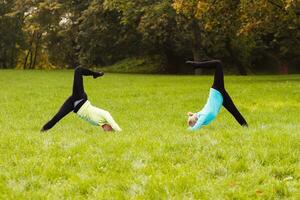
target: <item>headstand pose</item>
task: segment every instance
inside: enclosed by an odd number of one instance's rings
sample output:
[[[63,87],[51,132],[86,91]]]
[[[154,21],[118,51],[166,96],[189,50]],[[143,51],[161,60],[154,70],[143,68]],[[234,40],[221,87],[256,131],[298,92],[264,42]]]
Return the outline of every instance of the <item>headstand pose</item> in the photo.
[[[224,84],[224,77],[221,60],[210,60],[212,61],[197,62],[191,61],[187,61],[187,64],[190,64],[198,68],[214,68],[216,69],[214,77],[214,82],[210,91],[208,100],[204,107],[200,112],[196,113],[188,112],[188,121],[189,129],[193,131],[200,129],[203,125],[207,125],[216,118],[222,106],[222,105],[231,113],[241,126],[249,126],[244,118],[240,113],[234,104],[228,93],[226,92]]]
[[[43,132],[48,130],[52,128],[55,124],[72,111],[78,115],[81,118],[85,120],[94,125],[102,127],[104,131],[121,131],[121,129],[111,116],[109,112],[106,111],[93,106],[91,104],[88,100],[87,94],[85,93],[83,83],[83,76],[93,76],[94,79],[104,75],[104,73],[100,72],[95,72],[85,68],[81,67],[77,67],[74,72],[74,76],[73,89],[72,95],[67,99],[58,112],[53,118],[42,127],[41,131]]]

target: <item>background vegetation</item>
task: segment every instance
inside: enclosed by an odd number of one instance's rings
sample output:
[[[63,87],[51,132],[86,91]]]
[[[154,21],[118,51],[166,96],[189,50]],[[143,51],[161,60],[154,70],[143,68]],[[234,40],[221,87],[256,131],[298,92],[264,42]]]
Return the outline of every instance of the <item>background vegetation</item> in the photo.
[[[73,0],[0,0],[0,68],[18,68],[23,69],[46,68],[71,68],[79,64],[90,67],[111,65],[126,58],[134,58],[128,63],[142,60],[151,68],[159,66],[157,72],[178,73],[189,73],[193,70],[184,65],[185,59],[201,60],[207,58],[220,58],[229,66],[241,74],[245,74],[250,71],[274,71],[289,72],[297,71],[296,67],[300,56],[300,0],[225,0],[221,1],[211,0],[91,0],[84,1]]]

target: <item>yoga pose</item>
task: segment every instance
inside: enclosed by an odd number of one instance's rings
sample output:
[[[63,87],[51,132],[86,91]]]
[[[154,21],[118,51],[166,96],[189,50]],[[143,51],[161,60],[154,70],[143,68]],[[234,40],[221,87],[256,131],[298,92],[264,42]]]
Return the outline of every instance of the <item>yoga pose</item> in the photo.
[[[224,77],[221,60],[213,60],[209,61],[199,62],[189,61],[185,62],[192,65],[197,68],[214,68],[216,69],[214,77],[214,82],[210,91],[208,100],[204,107],[200,112],[196,113],[188,112],[188,120],[189,130],[194,131],[201,128],[203,125],[207,125],[216,118],[222,106],[222,105],[231,113],[241,126],[248,126],[247,122],[238,110],[234,104],[232,100],[228,94],[225,89],[224,82]]]
[[[93,125],[100,126],[102,127],[104,131],[121,131],[121,129],[111,116],[109,112],[106,111],[93,106],[91,104],[88,100],[87,94],[85,93],[83,83],[83,76],[93,76],[94,79],[104,75],[104,73],[100,72],[95,72],[85,68],[81,67],[77,67],[74,73],[73,92],[71,96],[67,99],[58,112],[50,121],[45,124],[41,130],[43,132],[48,130],[52,128],[55,124],[72,111],[78,115],[81,118],[87,121]]]

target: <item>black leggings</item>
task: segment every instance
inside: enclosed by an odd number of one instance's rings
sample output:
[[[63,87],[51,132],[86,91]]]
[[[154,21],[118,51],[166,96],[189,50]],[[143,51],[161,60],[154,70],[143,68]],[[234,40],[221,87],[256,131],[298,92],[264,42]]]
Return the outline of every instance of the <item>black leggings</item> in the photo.
[[[72,111],[77,112],[80,108],[87,100],[87,95],[84,90],[83,81],[83,77],[81,76],[94,76],[94,77],[98,75],[97,72],[94,72],[88,69],[80,67],[77,67],[74,72],[73,90],[72,94],[64,103],[59,110],[52,119],[43,126],[42,131],[45,131],[50,129],[58,122],[64,117]],[[76,101],[77,102],[79,103],[77,105]]]
[[[214,81],[212,87],[213,88],[217,90],[222,94],[223,98],[223,105],[234,117],[238,122],[239,124],[243,126],[247,126],[248,125],[246,121],[234,104],[231,98],[225,89],[224,82],[224,75],[221,61],[217,60],[211,60],[213,61],[197,62],[192,62],[191,64],[196,67],[203,68],[215,68],[216,70],[214,76]]]

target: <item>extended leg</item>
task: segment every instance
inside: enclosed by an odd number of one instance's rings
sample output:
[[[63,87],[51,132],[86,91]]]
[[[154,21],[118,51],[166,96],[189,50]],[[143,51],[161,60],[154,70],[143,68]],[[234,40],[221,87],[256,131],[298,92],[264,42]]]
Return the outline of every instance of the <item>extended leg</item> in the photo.
[[[50,121],[45,124],[41,130],[42,131],[46,131],[50,129],[59,121],[69,113],[73,110],[73,98],[71,97],[69,97],[64,103],[60,109],[57,113]]]
[[[248,126],[247,122],[246,121],[239,111],[238,110],[234,104],[228,93],[224,90],[223,92],[222,90],[223,100],[223,106],[231,113],[241,126]]]
[[[83,83],[83,79],[82,76],[92,76],[95,78],[96,78],[103,75],[103,73],[101,72],[95,72],[85,68],[81,67],[77,67],[74,72],[73,92],[72,96],[76,99],[84,98],[85,95]]]

